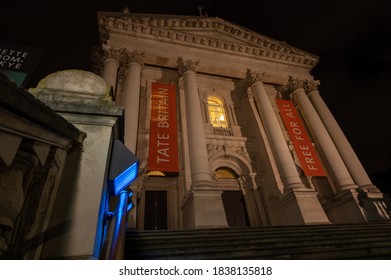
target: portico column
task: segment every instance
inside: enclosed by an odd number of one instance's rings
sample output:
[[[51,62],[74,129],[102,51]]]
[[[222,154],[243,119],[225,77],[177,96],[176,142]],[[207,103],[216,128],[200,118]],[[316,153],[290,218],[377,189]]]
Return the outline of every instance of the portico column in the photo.
[[[319,224],[323,223],[327,224],[329,221],[318,199],[316,190],[312,188],[306,188],[301,180],[280,125],[271,103],[262,83],[264,73],[247,70],[246,79],[250,84],[258,109],[263,124],[265,128],[266,135],[271,147],[281,179],[284,185],[284,193],[279,199],[269,203],[270,221],[271,225]]]
[[[183,78],[185,95],[186,113],[186,117],[188,136],[189,154],[191,166],[192,186],[194,188],[209,188],[213,186],[211,176],[207,151],[205,134],[201,108],[196,79],[196,69],[199,61],[185,60],[181,58],[178,61],[180,74]]]
[[[360,187],[358,188],[352,187],[348,193],[354,200],[350,199],[351,203],[347,206],[338,205],[328,211],[330,216],[335,216],[337,221],[345,222],[343,216],[351,216],[348,222],[357,221],[367,221],[390,220],[389,211],[383,199],[383,195],[377,187],[373,185],[351,146],[329,110],[319,94],[316,82],[307,80],[305,84],[306,90],[309,95],[307,99],[311,101],[326,129],[335,146],[340,158],[344,163],[347,169],[342,169],[345,177],[347,172],[352,177],[352,181]],[[336,201],[346,201],[347,194],[336,196]],[[356,211],[357,214],[353,217],[352,209],[357,208],[360,212]],[[329,167],[336,167],[336,162],[333,162]]]
[[[120,63],[122,53],[122,49],[116,48],[111,48],[113,47],[109,48],[104,48],[103,64],[103,69],[101,73],[101,76],[106,83],[112,88],[114,94],[115,92],[117,80],[118,71]]]
[[[357,156],[337,122],[330,111],[320,95],[317,87],[319,83],[318,81],[307,80],[305,84],[307,93],[309,98],[317,112],[339,152],[339,153],[355,182],[358,186],[363,187],[374,187],[371,181]]]
[[[184,88],[188,142],[191,177],[192,180],[191,189],[184,202],[182,207],[183,211],[183,223],[185,228],[205,228],[226,227],[228,226],[222,199],[222,191],[215,188],[211,177],[203,122],[202,113],[196,80],[196,69],[198,65],[198,61],[194,61],[190,59],[179,58],[178,61],[179,74],[182,76]]]
[[[329,168],[331,170],[336,186],[338,190],[345,190],[357,188],[351,176],[337,150],[321,119],[312,105],[304,90],[304,81],[290,77],[288,84],[288,88],[293,92],[292,94],[294,99],[298,105],[305,121],[309,128],[318,148],[320,149],[325,158]]]
[[[143,67],[144,53],[139,51],[127,51],[127,71],[123,89],[118,97],[117,104],[125,109],[124,112],[124,144],[136,155],[137,139],[138,131],[139,109],[140,92],[141,76],[141,72]]]
[[[259,109],[259,113],[263,122],[268,139],[280,173],[281,179],[284,185],[285,189],[300,188],[305,188],[305,187],[300,178],[286,141],[268,96],[265,90],[262,82],[264,73],[248,70],[247,69],[246,78],[250,85],[256,102]]]

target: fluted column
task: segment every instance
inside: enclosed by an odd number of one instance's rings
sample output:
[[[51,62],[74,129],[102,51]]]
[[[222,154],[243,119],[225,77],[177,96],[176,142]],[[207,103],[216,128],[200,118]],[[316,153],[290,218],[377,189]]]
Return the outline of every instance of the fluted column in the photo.
[[[198,65],[198,61],[188,60],[181,58],[178,59],[179,73],[183,79],[184,84],[187,128],[190,162],[192,181],[192,188],[208,188],[212,186],[212,180],[210,174],[210,170],[208,158],[202,113],[196,80],[196,69]]]
[[[120,64],[121,58],[123,51],[123,49],[109,47],[111,48],[105,48],[104,50],[103,63],[103,67],[102,71],[101,76],[106,83],[112,88],[114,94],[116,88],[118,71]]]
[[[343,132],[335,119],[320,95],[317,87],[319,83],[318,81],[313,81],[307,80],[305,84],[307,93],[309,98],[312,103],[328,132],[339,152],[344,162],[355,182],[358,186],[363,187],[374,187],[370,179],[357,156]]]
[[[136,154],[138,127],[139,113],[141,73],[143,67],[144,53],[139,51],[127,51],[127,71],[125,80],[124,85],[120,94],[117,101],[117,104],[125,109],[124,114],[125,121],[124,126],[125,133],[124,138],[124,142],[127,147],[131,151]]]
[[[292,93],[294,99],[298,105],[305,121],[317,145],[318,149],[320,149],[330,169],[336,185],[339,190],[355,189],[357,186],[354,182],[339,153],[319,116],[310,101],[304,90],[304,80],[295,79],[290,77],[288,84],[288,88]]]
[[[276,160],[277,166],[285,189],[300,188],[305,188],[301,180],[288,147],[287,143],[284,136],[276,116],[263,85],[263,79],[264,73],[248,70],[247,69],[246,78],[247,82],[251,85],[251,88],[260,113],[261,118],[265,127],[266,134],[268,139],[274,156]]]

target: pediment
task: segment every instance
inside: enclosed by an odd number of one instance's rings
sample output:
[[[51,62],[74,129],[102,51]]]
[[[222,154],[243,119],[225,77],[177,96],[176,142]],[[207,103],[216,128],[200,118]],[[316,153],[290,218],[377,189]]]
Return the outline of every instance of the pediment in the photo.
[[[101,37],[101,41],[105,42],[112,34],[128,36],[144,36],[145,39],[154,40],[159,40],[159,42],[171,44],[178,43],[189,47],[196,46],[206,49],[218,49],[223,52],[261,58],[274,61],[282,61],[289,64],[300,65],[310,68],[315,67],[319,57],[289,45],[284,42],[273,39],[253,31],[219,18],[215,17],[154,15],[146,14],[118,13],[98,12],[98,18]]]

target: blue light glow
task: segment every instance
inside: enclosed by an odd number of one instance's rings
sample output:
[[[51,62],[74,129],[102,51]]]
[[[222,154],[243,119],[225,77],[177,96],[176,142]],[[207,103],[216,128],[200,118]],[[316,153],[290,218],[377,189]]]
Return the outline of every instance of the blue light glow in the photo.
[[[138,177],[138,167],[139,163],[138,161],[136,162],[126,169],[120,174],[112,181],[114,194],[112,194],[116,196],[119,192],[125,188]]]
[[[128,212],[132,209],[133,209],[134,204],[132,204],[134,203],[130,201],[127,207],[127,212]]]

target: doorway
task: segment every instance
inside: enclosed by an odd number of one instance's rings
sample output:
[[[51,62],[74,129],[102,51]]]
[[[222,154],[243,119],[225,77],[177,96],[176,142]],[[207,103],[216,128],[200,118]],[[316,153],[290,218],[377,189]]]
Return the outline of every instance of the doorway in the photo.
[[[160,230],[167,229],[167,191],[145,191],[145,209],[144,230]]]
[[[242,191],[223,191],[222,195],[222,199],[226,215],[227,223],[231,228],[246,227],[250,225]]]

